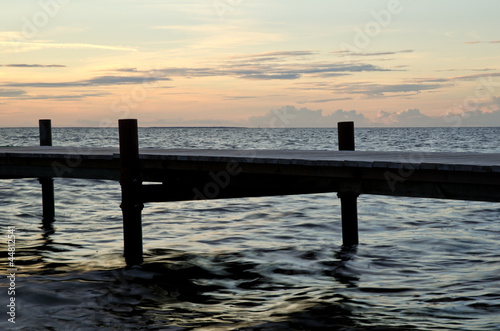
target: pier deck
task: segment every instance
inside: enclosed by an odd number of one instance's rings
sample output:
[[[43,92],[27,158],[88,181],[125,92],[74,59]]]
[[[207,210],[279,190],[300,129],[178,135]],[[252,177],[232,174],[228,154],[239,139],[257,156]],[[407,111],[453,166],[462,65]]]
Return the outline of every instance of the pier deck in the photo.
[[[154,185],[144,185],[153,189],[144,193],[144,202],[241,197],[351,191],[360,194],[373,194],[500,202],[500,154],[484,153],[388,152],[358,151],[251,150],[140,149],[139,156],[142,181],[162,183],[161,187]],[[120,156],[118,148],[90,148],[35,146],[31,147],[0,147],[0,178],[25,178],[58,177],[120,180]]]

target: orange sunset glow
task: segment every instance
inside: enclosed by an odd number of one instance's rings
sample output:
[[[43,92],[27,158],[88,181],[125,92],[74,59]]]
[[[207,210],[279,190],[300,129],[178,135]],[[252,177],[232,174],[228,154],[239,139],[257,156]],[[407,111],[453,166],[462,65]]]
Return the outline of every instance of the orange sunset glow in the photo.
[[[311,127],[334,126],[338,120],[355,120],[359,126],[500,126],[500,38],[498,27],[499,2],[443,1],[438,2],[401,0],[341,2],[337,1],[204,1],[96,1],[42,0],[38,1],[8,2],[0,15],[0,127],[37,126],[37,118],[51,118],[55,126],[115,126],[119,118],[136,117],[143,126],[259,126],[272,111],[279,111],[290,118],[286,125],[292,127]]]

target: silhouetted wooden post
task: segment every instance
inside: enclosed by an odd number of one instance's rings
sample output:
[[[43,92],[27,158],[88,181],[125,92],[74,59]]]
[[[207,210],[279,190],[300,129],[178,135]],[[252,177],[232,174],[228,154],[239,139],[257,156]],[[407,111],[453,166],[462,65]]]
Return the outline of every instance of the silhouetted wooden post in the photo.
[[[51,120],[49,119],[41,119],[40,118],[39,123],[40,147],[41,146],[52,146],[52,139]]]
[[[42,193],[43,223],[44,227],[50,228],[55,219],[54,189],[53,178],[49,177],[43,177],[38,179],[42,187]],[[52,146],[52,140],[51,119],[40,119],[39,122],[39,126],[40,146]]]
[[[358,231],[357,198],[359,194],[355,192],[344,191],[338,193],[341,203],[342,233],[343,241],[343,245],[355,245],[359,244]],[[338,122],[338,142],[340,151],[345,151],[347,150],[354,151],[355,149],[354,122]]]
[[[354,122],[350,121],[352,122],[338,122],[338,139],[339,151],[354,151],[355,149]]]
[[[138,142],[138,127],[136,119],[124,119],[119,121],[120,167],[121,165],[121,173],[120,180],[122,195],[122,200],[121,207],[123,215],[124,247],[124,254],[127,265],[134,265],[143,263],[142,228],[141,212],[143,208],[142,197],[141,199],[142,182],[140,170]]]

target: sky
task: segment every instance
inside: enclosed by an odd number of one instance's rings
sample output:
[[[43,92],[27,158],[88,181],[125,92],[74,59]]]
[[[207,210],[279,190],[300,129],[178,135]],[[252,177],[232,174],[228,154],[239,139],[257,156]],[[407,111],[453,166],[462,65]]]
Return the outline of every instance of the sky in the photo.
[[[39,118],[51,118],[54,126],[116,126],[119,118],[138,118],[140,126],[239,126],[262,127],[335,127],[338,121],[353,120],[356,126],[500,126],[500,1],[430,0],[311,0],[85,0],[25,0],[5,2],[0,13],[0,127],[37,126]]]

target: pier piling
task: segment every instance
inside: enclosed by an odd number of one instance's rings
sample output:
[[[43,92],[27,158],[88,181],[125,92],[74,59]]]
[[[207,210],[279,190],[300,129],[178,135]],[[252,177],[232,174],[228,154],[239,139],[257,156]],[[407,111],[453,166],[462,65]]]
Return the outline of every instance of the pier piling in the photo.
[[[338,139],[339,151],[354,151],[355,149],[354,122],[351,121],[347,122],[337,122],[338,128]]]
[[[54,185],[53,178],[49,177],[40,177],[39,181],[42,187],[42,200],[43,216],[42,223],[45,228],[51,228],[52,224],[55,219],[54,189]],[[40,146],[52,146],[52,140],[51,119],[40,119],[39,122],[39,126]]]
[[[121,119],[119,123],[120,164],[121,172],[120,177],[120,181],[122,193],[122,200],[121,207],[123,215],[124,249],[124,254],[127,265],[136,265],[143,263],[142,230],[142,223],[141,216],[143,205],[141,194],[142,188],[142,182],[140,165],[139,161],[138,136],[138,125],[136,119]]]
[[[342,236],[344,246],[356,245],[359,243],[358,230],[357,199],[359,195],[357,192],[347,191],[341,191],[337,193],[341,201]],[[339,151],[354,151],[355,149],[354,122],[338,122],[338,139]]]

